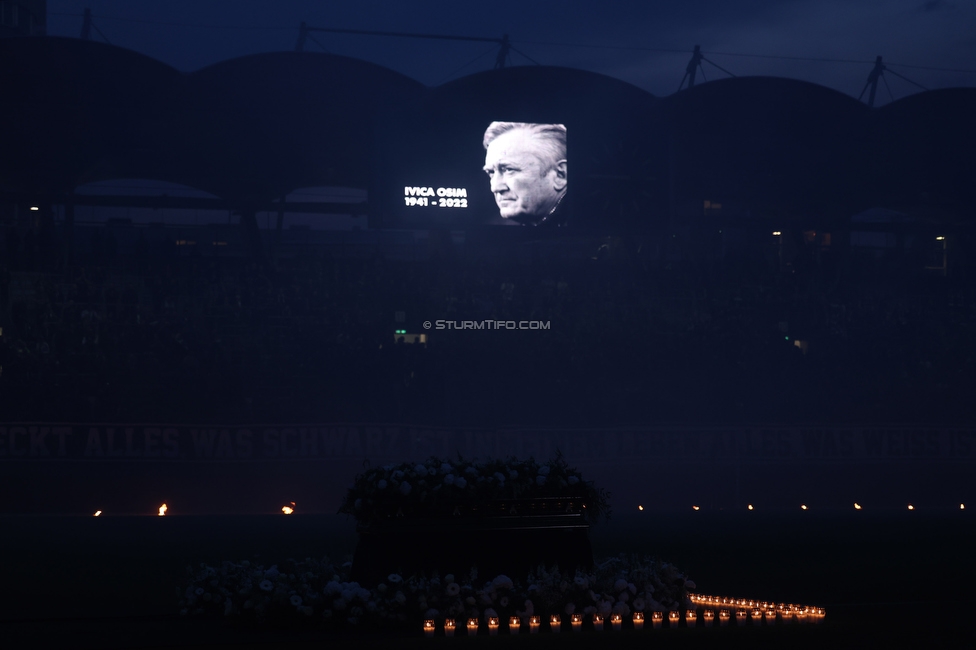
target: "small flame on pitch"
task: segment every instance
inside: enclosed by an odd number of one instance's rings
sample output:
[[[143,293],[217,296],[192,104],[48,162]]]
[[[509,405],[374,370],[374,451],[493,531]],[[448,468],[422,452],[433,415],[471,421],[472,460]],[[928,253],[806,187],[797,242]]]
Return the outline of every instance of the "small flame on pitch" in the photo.
[[[102,513],[102,511],[100,510],[96,510],[93,516],[97,517],[101,515]]]
[[[165,516],[168,509],[168,505],[164,503],[159,507],[158,512],[158,516]]]
[[[291,505],[282,507],[281,510],[284,514],[288,515],[293,514],[295,510],[294,507],[297,504],[294,502],[290,502]]]
[[[748,505],[748,510],[754,510],[754,506],[751,504]]]
[[[693,510],[698,511],[700,510],[700,507],[697,505],[693,505]]]
[[[801,508],[802,510],[806,510],[808,509],[807,505],[803,504],[802,503]]]
[[[859,503],[855,502],[854,505],[854,509],[857,510],[861,510],[862,508],[862,507]]]
[[[960,503],[960,510],[965,510],[965,505],[964,503]]]
[[[638,505],[638,509],[639,511],[643,511],[644,509],[645,508],[641,505]]]
[[[911,504],[908,505],[908,510],[914,510],[914,506]]]

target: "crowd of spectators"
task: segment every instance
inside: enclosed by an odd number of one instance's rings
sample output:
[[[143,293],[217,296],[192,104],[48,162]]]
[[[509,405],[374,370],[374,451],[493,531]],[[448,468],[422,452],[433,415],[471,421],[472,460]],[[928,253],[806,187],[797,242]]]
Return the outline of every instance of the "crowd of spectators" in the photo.
[[[146,245],[63,254],[63,243],[44,247],[8,229],[0,272],[0,400],[5,421],[245,423],[332,422],[407,422],[455,426],[825,422],[957,422],[971,417],[976,341],[976,292],[957,275],[926,274],[921,268],[898,272],[837,252],[798,257],[791,264],[756,250],[695,262],[661,254],[649,260],[621,245],[626,254],[520,256],[500,246],[488,255],[470,243],[422,259],[398,260],[378,253],[346,257],[324,246],[255,260],[248,257],[160,254]],[[424,330],[423,321],[484,319],[546,322],[544,330]],[[396,329],[427,336],[426,344],[397,340]]]

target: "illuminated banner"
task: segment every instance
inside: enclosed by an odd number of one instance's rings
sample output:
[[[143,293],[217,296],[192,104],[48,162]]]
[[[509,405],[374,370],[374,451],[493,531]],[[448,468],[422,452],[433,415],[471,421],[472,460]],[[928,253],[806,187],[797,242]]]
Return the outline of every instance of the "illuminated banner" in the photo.
[[[463,229],[484,226],[563,226],[569,223],[567,128],[564,124],[505,121],[494,121],[456,125],[428,121],[418,117],[411,124],[410,128],[382,136],[376,175],[369,195],[381,206],[383,226]]]
[[[0,461],[102,461],[171,462],[302,461],[326,460],[388,462],[426,458],[430,456],[500,458],[508,456],[550,458],[559,450],[572,462],[583,465],[669,462],[796,463],[949,461],[970,463],[976,460],[976,429],[921,427],[691,427],[596,430],[424,428],[399,425],[317,425],[229,427],[149,425],[79,425],[22,423],[0,425]]]

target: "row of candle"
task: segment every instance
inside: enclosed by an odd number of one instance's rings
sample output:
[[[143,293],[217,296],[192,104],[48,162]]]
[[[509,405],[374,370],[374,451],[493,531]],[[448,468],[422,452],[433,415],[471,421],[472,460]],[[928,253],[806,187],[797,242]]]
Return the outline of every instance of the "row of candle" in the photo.
[[[735,611],[736,625],[744,625],[750,618],[755,625],[764,621],[768,625],[773,624],[777,615],[785,621],[790,620],[795,616],[799,622],[813,621],[818,622],[825,616],[824,608],[810,608],[784,605],[782,610],[773,607],[764,609],[754,608],[751,612],[745,609]],[[509,620],[508,629],[511,634],[518,634],[523,626],[522,617],[512,616]],[[569,620],[572,631],[578,632],[582,630],[584,618],[582,614],[572,614]],[[529,633],[539,633],[542,622],[541,616],[532,616],[528,618]],[[668,627],[676,628],[680,624],[681,615],[679,611],[672,610],[667,613]],[[685,611],[685,619],[687,627],[695,627],[698,619],[697,609],[690,609]],[[661,629],[665,617],[663,612],[655,611],[651,613],[651,623],[654,629]],[[549,620],[549,627],[552,632],[559,633],[562,628],[562,618],[558,615],[550,615]],[[446,636],[454,636],[457,626],[455,619],[449,618],[444,620],[443,629]],[[635,630],[643,630],[645,617],[643,612],[634,612],[631,618]],[[623,615],[615,613],[608,618],[613,631],[620,631],[623,623]],[[496,635],[500,627],[500,617],[488,617],[487,626],[490,635]],[[468,635],[474,635],[478,633],[480,622],[478,618],[468,618],[466,626]],[[592,615],[593,628],[598,631],[604,630],[606,616],[597,613]],[[428,619],[424,621],[424,633],[429,637],[435,636],[436,622],[432,619]],[[717,615],[721,626],[727,625],[732,616],[730,609],[721,609]],[[702,619],[705,627],[710,627],[715,620],[715,612],[711,610],[704,610]],[[701,597],[692,597],[693,602]]]
[[[724,606],[737,609],[737,618],[749,613],[755,618],[762,617],[773,619],[777,616],[784,620],[791,620],[795,617],[798,622],[821,622],[825,616],[825,608],[781,603],[777,604],[765,601],[760,601],[695,594],[689,595],[689,600],[699,606]]]

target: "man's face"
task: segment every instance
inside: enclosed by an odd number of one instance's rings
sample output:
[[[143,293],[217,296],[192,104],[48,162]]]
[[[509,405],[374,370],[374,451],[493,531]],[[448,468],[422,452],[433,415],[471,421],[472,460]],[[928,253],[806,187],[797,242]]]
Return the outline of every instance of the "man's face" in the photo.
[[[560,191],[565,185],[565,173],[556,168],[545,170],[542,162],[536,154],[537,146],[531,133],[523,129],[515,129],[504,133],[490,143],[487,149],[484,169],[490,180],[490,187],[503,218],[524,216],[537,217],[546,215],[557,203]]]

